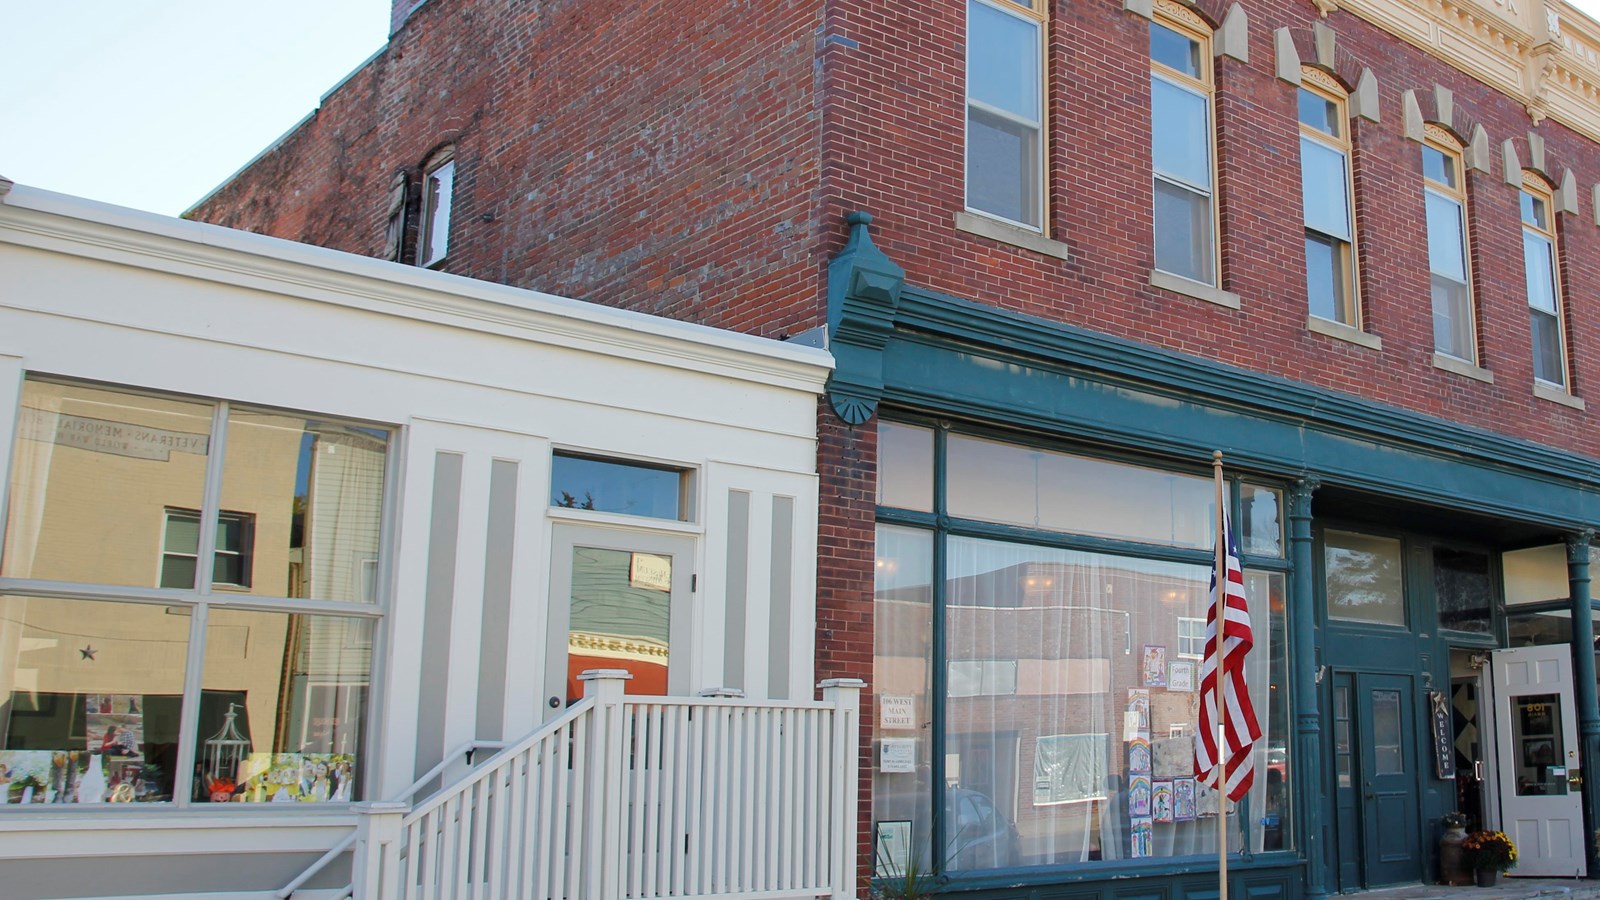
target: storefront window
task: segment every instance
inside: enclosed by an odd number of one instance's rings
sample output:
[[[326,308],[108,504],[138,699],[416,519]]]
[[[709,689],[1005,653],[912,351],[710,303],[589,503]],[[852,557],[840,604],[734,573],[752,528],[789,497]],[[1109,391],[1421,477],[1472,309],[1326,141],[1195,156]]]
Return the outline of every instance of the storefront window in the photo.
[[[877,505],[925,512],[933,510],[933,433],[931,429],[880,420],[878,455],[879,459]]]
[[[1124,552],[1099,552],[884,524],[877,535],[874,820],[881,876],[895,873],[889,862],[913,855],[934,871],[966,873],[1025,866],[1057,866],[1216,854],[1218,798],[1194,777],[1194,744],[1200,708],[1199,681],[1211,566],[1209,550],[1181,553],[1185,560],[1148,558],[1132,542]],[[1043,538],[1077,524],[1086,535],[1180,546],[1205,540],[1214,503],[1209,480],[952,435],[946,440],[949,506],[965,518],[1038,526]],[[1264,738],[1256,744],[1254,788],[1241,803],[1229,805],[1232,850],[1258,852],[1293,848],[1289,804],[1290,745],[1284,572],[1250,569],[1245,577],[1256,641],[1245,671]],[[1255,508],[1262,557],[1281,547],[1277,492],[1263,487],[1240,498]],[[933,630],[942,607],[942,659],[934,656]],[[1134,499],[1150,502],[1160,493],[1160,509],[1128,510]],[[932,695],[932,673],[940,671],[942,694]]]
[[[1485,553],[1436,546],[1433,552],[1434,587],[1440,627],[1480,634],[1490,634],[1494,590],[1490,573],[1490,557]]]
[[[0,773],[32,788],[29,803],[214,802],[308,802],[356,800],[378,603],[378,561],[389,435],[381,428],[100,387],[32,379],[25,384],[11,470],[0,600]],[[186,687],[193,666],[201,666],[198,688]],[[213,449],[225,447],[220,467],[210,466]],[[2,799],[23,804],[21,790]]]

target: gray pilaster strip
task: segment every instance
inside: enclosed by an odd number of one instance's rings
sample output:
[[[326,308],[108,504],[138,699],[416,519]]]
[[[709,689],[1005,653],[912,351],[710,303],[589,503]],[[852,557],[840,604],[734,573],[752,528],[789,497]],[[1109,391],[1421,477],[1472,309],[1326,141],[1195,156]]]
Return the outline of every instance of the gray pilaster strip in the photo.
[[[795,499],[788,497],[775,497],[773,501],[771,551],[769,642],[768,654],[769,664],[768,695],[770,699],[790,699],[790,672],[789,661],[791,633],[789,626],[793,603],[792,590]]]
[[[435,462],[425,595],[423,644],[418,665],[419,675],[417,749],[414,765],[416,776],[424,773],[442,760],[445,749],[445,711],[448,687],[450,638],[457,557],[463,465],[464,459],[459,453],[437,452]]]
[[[510,628],[511,589],[517,504],[518,464],[510,460],[495,460],[491,465],[487,530],[484,566],[484,590],[481,629],[476,726],[475,735],[482,740],[499,740],[505,738],[504,725],[506,690],[506,667],[509,651],[507,642]]]
[[[751,497],[748,492],[735,490],[728,494],[728,526],[726,571],[725,654],[722,687],[746,689],[746,663],[750,511]]]

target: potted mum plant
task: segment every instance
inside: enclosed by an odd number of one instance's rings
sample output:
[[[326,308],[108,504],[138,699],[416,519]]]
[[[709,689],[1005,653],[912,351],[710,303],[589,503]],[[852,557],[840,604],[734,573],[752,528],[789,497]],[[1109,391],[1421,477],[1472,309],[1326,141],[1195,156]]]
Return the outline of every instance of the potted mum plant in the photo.
[[[1462,846],[1476,875],[1478,885],[1487,887],[1497,884],[1501,873],[1513,867],[1518,857],[1514,843],[1501,831],[1475,831],[1468,835]]]

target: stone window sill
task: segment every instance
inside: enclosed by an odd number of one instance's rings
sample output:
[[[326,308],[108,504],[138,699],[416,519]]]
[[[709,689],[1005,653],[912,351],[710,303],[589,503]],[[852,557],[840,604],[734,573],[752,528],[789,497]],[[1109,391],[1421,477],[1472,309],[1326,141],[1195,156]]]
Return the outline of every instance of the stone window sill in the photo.
[[[965,211],[958,211],[954,218],[954,226],[957,230],[1015,246],[1065,261],[1070,257],[1067,244],[1052,240],[1036,232]]]
[[[1236,310],[1241,308],[1240,295],[1159,270],[1150,270],[1149,281],[1151,286],[1181,294]]]
[[[1583,411],[1586,407],[1584,401],[1580,398],[1573,396],[1560,388],[1535,381],[1533,388],[1533,395],[1538,398]]]
[[[1361,346],[1376,351],[1382,351],[1382,339],[1351,326],[1314,316],[1308,316],[1305,326],[1308,331]]]
[[[1436,352],[1432,358],[1432,365],[1436,368],[1489,384],[1494,384],[1494,376],[1492,372],[1486,369],[1457,358]]]

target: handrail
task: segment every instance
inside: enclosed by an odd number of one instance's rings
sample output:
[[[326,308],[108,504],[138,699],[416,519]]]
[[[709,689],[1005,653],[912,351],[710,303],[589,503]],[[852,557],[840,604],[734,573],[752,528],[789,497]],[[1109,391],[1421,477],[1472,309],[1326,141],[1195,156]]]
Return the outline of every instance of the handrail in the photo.
[[[470,773],[447,788],[443,788],[419,806],[415,806],[404,818],[404,824],[411,824],[427,813],[446,803],[451,796],[460,793],[492,774],[503,759],[515,756],[545,738],[548,733],[574,721],[595,705],[594,698],[584,698],[569,706],[562,715],[545,722],[534,731],[513,745],[504,745],[496,754],[473,769]]]
[[[458,756],[465,755],[470,765],[472,754],[482,749],[500,750],[508,746],[506,741],[467,741],[444,755],[441,761],[416,780],[396,798],[395,802],[409,802],[420,789],[440,775]],[[286,886],[278,890],[274,895],[281,900],[288,900],[296,891],[334,859],[341,855],[352,847],[357,837],[356,831],[352,831]]]

